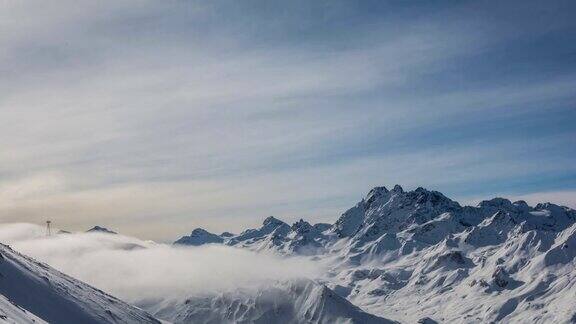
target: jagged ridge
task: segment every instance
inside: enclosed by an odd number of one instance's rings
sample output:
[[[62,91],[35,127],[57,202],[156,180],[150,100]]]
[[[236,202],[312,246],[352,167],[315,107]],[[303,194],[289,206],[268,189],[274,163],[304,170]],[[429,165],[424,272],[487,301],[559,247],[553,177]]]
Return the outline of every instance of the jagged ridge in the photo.
[[[546,203],[532,207],[523,201],[512,202],[501,197],[481,202],[478,206],[462,206],[439,192],[418,188],[412,191],[405,191],[397,184],[392,190],[382,187],[375,187],[355,206],[348,210],[332,225],[312,225],[302,219],[291,226],[274,218],[268,218],[260,228],[245,231],[239,235],[224,238],[222,243],[257,250],[270,250],[289,255],[311,255],[328,261],[332,267],[324,281],[340,295],[376,314],[403,321],[416,321],[420,318],[437,319],[444,321],[481,321],[562,322],[576,319],[576,313],[570,310],[568,296],[576,295],[576,279],[574,275],[576,247],[574,241],[576,229],[576,211],[567,207]]]

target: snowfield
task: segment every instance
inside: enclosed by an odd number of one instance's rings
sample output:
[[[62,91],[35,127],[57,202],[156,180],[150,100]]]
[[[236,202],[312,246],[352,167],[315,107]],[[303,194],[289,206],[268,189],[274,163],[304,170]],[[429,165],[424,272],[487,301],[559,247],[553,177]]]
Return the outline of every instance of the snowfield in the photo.
[[[475,207],[463,206],[440,193],[420,188],[407,192],[397,184],[392,190],[382,187],[373,188],[364,199],[341,215],[333,224],[311,224],[303,220],[290,225],[273,217],[266,218],[261,227],[234,234],[226,232],[218,235],[199,228],[175,241],[173,245],[157,244],[123,236],[101,227],[88,233],[64,233],[52,238],[28,237],[20,230],[0,230],[0,239],[17,249],[140,307],[132,307],[102,292],[15,252],[6,246],[0,246],[0,295],[0,320],[10,323],[47,322],[70,323],[158,323],[153,317],[172,323],[490,323],[576,323],[576,210],[548,203],[529,206],[523,201],[514,202],[501,198],[484,201]]]
[[[24,324],[36,323],[41,324],[46,322],[23,308],[15,304],[2,295],[0,295],[0,323],[17,324],[21,323]]]

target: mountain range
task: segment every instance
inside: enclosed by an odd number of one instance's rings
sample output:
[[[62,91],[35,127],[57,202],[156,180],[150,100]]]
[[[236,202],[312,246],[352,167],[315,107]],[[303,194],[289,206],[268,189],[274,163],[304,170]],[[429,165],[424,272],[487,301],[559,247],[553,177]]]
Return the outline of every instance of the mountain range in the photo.
[[[261,227],[244,231],[236,235],[228,233],[218,235],[198,228],[173,243],[179,245],[221,244],[258,251],[276,253],[287,257],[306,256],[329,266],[324,277],[315,278],[328,289],[370,313],[401,322],[451,322],[462,323],[485,322],[576,322],[576,313],[571,300],[576,294],[575,262],[576,250],[576,211],[570,208],[549,203],[530,206],[524,201],[515,201],[499,198],[483,201],[477,206],[463,206],[439,192],[419,188],[408,192],[397,184],[390,191],[385,187],[375,187],[357,204],[345,212],[332,224],[314,224],[301,220],[291,225],[272,217],[266,218]]]
[[[407,192],[397,184],[390,190],[385,187],[375,187],[357,204],[343,213],[333,224],[321,223],[312,224],[302,219],[290,225],[272,216],[265,219],[260,227],[243,231],[237,234],[226,232],[218,234],[199,228],[176,240],[172,246],[177,249],[197,249],[205,245],[219,245],[269,254],[282,258],[301,258],[317,263],[324,271],[316,277],[267,282],[257,287],[245,287],[217,292],[191,293],[186,296],[156,301],[152,300],[133,306],[17,252],[5,245],[0,245],[0,323],[161,323],[269,323],[571,323],[576,323],[576,311],[573,306],[576,287],[576,210],[549,203],[530,206],[525,202],[499,198],[483,201],[476,206],[463,206],[439,192],[418,188]],[[97,226],[87,233],[117,234],[110,230]],[[146,249],[145,245],[122,246],[126,250]]]

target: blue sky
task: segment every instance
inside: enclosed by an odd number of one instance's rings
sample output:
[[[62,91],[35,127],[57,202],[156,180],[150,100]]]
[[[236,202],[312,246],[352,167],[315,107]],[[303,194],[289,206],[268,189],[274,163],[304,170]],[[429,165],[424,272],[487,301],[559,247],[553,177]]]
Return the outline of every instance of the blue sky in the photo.
[[[357,202],[372,186],[402,184],[407,190],[421,186],[437,190],[467,205],[496,195],[576,206],[576,26],[573,1],[208,1],[58,1],[4,1],[0,16],[0,216],[3,221],[41,222],[47,217],[63,228],[76,230],[98,224],[145,238],[169,240],[200,226],[215,231],[236,230],[255,225],[270,214],[286,220],[334,221],[340,213]]]

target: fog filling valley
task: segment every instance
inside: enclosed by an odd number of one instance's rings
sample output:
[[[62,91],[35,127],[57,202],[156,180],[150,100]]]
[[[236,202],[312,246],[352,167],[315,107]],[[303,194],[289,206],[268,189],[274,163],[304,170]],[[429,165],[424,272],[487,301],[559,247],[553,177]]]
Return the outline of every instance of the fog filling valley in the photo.
[[[184,247],[139,240],[131,237],[98,233],[75,233],[46,236],[44,227],[26,223],[0,224],[0,241],[18,251],[56,268],[61,271],[129,302],[137,304],[152,300],[167,300],[242,288],[258,287],[272,281],[299,278],[313,278],[321,273],[321,266],[317,263],[299,257],[283,258],[269,254],[252,252],[247,250],[225,246]]]

